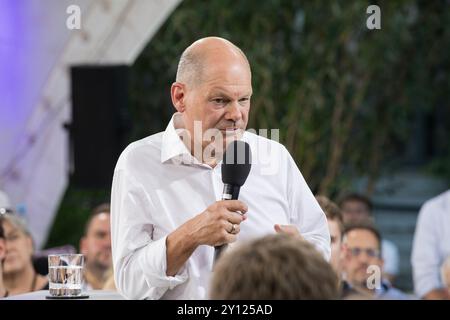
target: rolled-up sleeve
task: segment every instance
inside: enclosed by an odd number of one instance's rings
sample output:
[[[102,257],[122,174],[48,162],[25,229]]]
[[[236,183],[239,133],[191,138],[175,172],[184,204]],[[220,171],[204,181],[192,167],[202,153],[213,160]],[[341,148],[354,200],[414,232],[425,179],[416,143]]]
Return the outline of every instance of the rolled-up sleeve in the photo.
[[[441,288],[442,286],[440,279],[439,267],[442,261],[439,252],[439,234],[438,230],[439,226],[439,221],[435,217],[436,211],[429,202],[424,204],[420,212],[417,221],[411,258],[411,261],[413,269],[414,287],[416,295],[421,298],[434,289]]]
[[[186,281],[188,277],[185,266],[174,276],[166,276],[167,261],[166,256],[166,236],[159,239],[153,239],[153,233],[154,223],[151,216],[152,204],[150,199],[141,185],[130,175],[124,170],[116,167],[114,174],[111,195],[111,218],[112,252],[115,282],[119,292],[128,299],[160,299],[166,291]]]
[[[287,194],[291,215],[290,219],[292,224],[297,226],[302,236],[316,247],[323,255],[328,262],[331,254],[330,239],[330,235],[327,222],[326,217],[293,159],[286,149],[287,159]]]

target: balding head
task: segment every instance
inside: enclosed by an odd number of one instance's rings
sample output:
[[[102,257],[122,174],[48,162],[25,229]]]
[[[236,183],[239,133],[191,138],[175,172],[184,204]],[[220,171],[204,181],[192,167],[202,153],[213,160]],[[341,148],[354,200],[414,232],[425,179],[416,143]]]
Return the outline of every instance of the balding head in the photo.
[[[228,40],[218,37],[208,37],[197,40],[186,49],[181,56],[178,66],[176,78],[176,81],[190,86],[194,86],[201,82],[203,78],[203,70],[212,63],[219,61],[242,62],[248,66],[250,73],[250,66],[247,58],[242,50]]]

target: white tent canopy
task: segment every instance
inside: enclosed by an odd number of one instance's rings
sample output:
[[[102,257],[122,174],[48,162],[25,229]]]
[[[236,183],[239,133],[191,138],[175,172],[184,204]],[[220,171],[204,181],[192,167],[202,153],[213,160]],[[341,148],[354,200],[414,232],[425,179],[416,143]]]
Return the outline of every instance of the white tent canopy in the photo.
[[[23,205],[26,209],[26,216],[38,247],[44,245],[56,211],[67,186],[69,169],[68,136],[63,124],[70,121],[70,66],[76,64],[132,64],[145,46],[181,0],[42,0],[1,0],[0,5],[0,98],[0,188],[6,192],[14,205]],[[65,24],[70,15],[65,11],[72,4],[81,8],[81,30],[69,30]]]

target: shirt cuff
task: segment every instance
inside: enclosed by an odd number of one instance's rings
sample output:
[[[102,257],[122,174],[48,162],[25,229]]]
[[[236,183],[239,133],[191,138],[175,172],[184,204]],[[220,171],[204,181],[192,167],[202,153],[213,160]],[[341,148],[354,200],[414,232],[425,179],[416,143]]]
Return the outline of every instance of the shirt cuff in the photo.
[[[167,264],[167,259],[166,254],[167,250],[166,245],[166,240],[167,236],[152,242],[145,247],[140,253],[142,253],[138,260],[145,279],[150,287],[158,287],[167,289],[171,289],[185,282],[188,278],[188,273],[185,265],[181,268],[175,276],[166,276]]]

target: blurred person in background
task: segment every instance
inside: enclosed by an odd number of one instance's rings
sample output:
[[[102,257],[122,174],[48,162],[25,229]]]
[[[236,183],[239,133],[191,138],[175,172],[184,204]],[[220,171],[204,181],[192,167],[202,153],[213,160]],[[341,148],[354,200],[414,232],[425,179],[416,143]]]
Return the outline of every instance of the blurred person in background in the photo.
[[[442,265],[441,270],[441,278],[442,280],[448,295],[450,295],[450,256],[448,256]]]
[[[443,282],[440,276],[440,269],[446,257],[450,256],[450,190],[449,190],[427,201],[422,207],[419,213],[414,238],[411,260],[413,271],[414,289],[417,296],[426,299],[450,299],[450,295]]]
[[[6,252],[6,247],[3,228],[2,223],[2,215],[0,212],[0,299],[8,296],[8,292],[5,287],[4,285],[3,278],[3,263],[5,258]]]
[[[352,193],[346,195],[340,199],[338,203],[342,213],[344,225],[355,224],[362,222],[370,221],[375,222],[372,215],[373,205],[370,199],[363,195],[356,193]],[[394,283],[395,279],[399,272],[399,251],[397,246],[391,241],[383,238],[382,243],[382,256],[384,263],[384,272],[383,277],[393,283]]]
[[[381,245],[382,241],[380,233],[373,225],[371,221],[363,221],[353,225],[346,226],[343,237],[343,267],[344,273],[343,298],[356,294],[360,294],[365,296],[370,299],[385,299],[402,300],[411,298],[399,290],[393,287],[387,279],[383,278],[383,265],[382,250]]]
[[[33,266],[32,258],[34,250],[33,240],[30,232],[24,220],[15,213],[3,213],[1,221],[4,232],[6,253],[3,265],[3,280],[8,296],[26,293],[39,290],[48,290],[48,282],[47,277],[37,273]]]
[[[296,236],[285,234],[275,234],[266,236],[234,247],[221,258],[215,267],[211,284],[210,299],[237,300],[248,299],[253,300],[296,299],[337,299],[339,295],[338,282],[337,277],[331,266],[317,250],[309,243]]]
[[[342,240],[342,236],[344,228],[342,215],[340,210],[338,206],[332,201],[326,197],[318,195],[316,198],[319,204],[326,215],[331,239],[331,257],[330,262],[333,268],[336,272],[340,279],[342,270],[341,262]]]
[[[85,257],[85,279],[86,289],[89,290],[93,289],[96,290],[102,289],[107,281],[111,276],[112,261],[111,244],[110,210],[110,205],[105,203],[94,208],[88,221],[85,227],[85,233],[80,242],[80,251]]]

